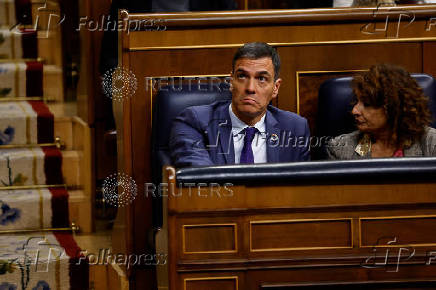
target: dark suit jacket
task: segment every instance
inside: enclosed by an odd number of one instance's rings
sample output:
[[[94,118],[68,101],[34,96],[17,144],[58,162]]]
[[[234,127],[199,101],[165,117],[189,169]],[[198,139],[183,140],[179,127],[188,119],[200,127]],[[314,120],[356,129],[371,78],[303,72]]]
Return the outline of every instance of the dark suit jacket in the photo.
[[[193,166],[204,166],[234,164],[234,151],[231,120],[228,109],[230,102],[224,101],[202,106],[195,106],[185,109],[174,121],[170,136],[169,146],[173,163],[176,167]],[[272,106],[268,106],[265,121],[267,144],[267,163],[281,162],[302,161],[309,160],[310,134],[307,120],[293,113],[281,110]]]

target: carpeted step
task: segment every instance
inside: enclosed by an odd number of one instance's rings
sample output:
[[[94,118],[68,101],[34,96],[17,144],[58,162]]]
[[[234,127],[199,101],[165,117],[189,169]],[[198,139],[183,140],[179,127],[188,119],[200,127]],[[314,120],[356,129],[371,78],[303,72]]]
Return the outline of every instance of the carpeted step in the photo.
[[[0,149],[0,173],[5,175],[0,175],[0,186],[20,186],[43,185],[51,185],[64,184],[76,188],[82,185],[81,166],[83,156],[82,152],[76,151],[60,151],[56,148],[52,147],[44,147],[40,148],[26,148]]]
[[[32,4],[31,0],[0,0],[0,25],[13,26],[11,25],[21,24],[28,25],[32,24]]]
[[[4,149],[0,150],[0,186],[6,187],[9,186],[21,186],[44,185],[55,185],[64,184],[64,180],[62,174],[62,152],[55,147],[43,147],[41,148],[22,148]]]
[[[86,196],[82,190],[75,190],[67,192],[64,188],[49,188],[45,189],[0,190],[0,231],[11,230],[32,230],[52,228],[62,228],[69,227],[73,221],[79,228],[81,233],[88,233],[92,231],[92,225],[91,208],[92,204],[89,196]]]
[[[33,144],[52,143],[54,140],[53,131],[54,133],[54,117],[45,104],[41,101],[31,101],[19,102],[0,102],[0,145],[12,145]]]
[[[21,98],[42,98],[47,101],[63,101],[63,73],[61,67],[54,65],[44,65],[40,62],[34,61],[15,61],[0,63],[0,99]]]
[[[38,51],[37,32],[31,29],[23,30],[17,33],[17,32],[12,31],[8,28],[0,29],[0,59],[34,59],[38,58]]]
[[[14,98],[37,97],[43,97],[43,65],[41,62],[33,61],[14,61],[12,62],[4,62],[0,63],[0,98]]]
[[[68,191],[64,188],[50,188],[46,189],[5,190],[0,190],[0,232],[8,230],[35,230],[51,228],[65,228],[70,227],[68,201]]]
[[[0,235],[0,289],[66,289],[83,290],[89,288],[89,266],[85,257],[80,254],[81,250],[77,245],[72,235],[68,233],[40,233],[22,235]]]

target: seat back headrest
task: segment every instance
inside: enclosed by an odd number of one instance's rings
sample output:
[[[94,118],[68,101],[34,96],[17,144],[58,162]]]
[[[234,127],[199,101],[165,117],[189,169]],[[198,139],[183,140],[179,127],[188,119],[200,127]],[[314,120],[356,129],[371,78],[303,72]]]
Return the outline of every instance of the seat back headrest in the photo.
[[[158,180],[161,174],[161,169],[163,165],[167,165],[170,163],[169,148],[168,150],[169,137],[173,120],[185,109],[191,106],[204,105],[218,101],[231,100],[231,95],[230,88],[228,83],[221,83],[212,87],[193,85],[186,85],[176,88],[168,86],[163,88],[157,93],[153,110],[152,133],[152,164],[153,174]]]

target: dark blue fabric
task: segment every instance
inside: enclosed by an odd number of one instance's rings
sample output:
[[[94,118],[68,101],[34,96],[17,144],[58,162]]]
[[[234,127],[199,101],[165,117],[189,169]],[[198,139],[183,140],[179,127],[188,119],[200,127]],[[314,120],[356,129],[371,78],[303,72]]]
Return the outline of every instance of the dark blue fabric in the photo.
[[[229,111],[230,100],[225,102],[216,102],[209,105],[197,106],[187,108],[174,120],[169,143],[172,161],[176,167],[197,166],[207,166],[227,164],[234,164],[235,161],[231,121]],[[293,113],[281,110],[269,105],[265,117],[267,157],[267,163],[304,161],[309,159],[309,149],[310,133],[306,119]]]
[[[165,87],[158,92],[153,110],[152,143],[152,164],[154,179],[155,182],[160,182],[162,166],[172,164],[169,153],[169,134],[171,130],[174,119],[187,107],[208,104],[219,101],[231,100],[231,94],[228,84],[223,83],[218,87],[213,87],[212,90],[204,91],[200,90],[196,85],[185,85],[179,88]]]

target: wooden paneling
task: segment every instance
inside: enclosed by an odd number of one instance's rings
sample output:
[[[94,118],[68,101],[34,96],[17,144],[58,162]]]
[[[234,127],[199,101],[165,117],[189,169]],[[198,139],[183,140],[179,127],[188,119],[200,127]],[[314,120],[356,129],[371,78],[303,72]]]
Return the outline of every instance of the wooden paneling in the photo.
[[[192,212],[215,212],[221,210],[237,210],[244,211],[288,208],[299,209],[309,209],[336,206],[382,206],[407,205],[411,206],[435,201],[434,196],[435,189],[434,184],[365,184],[334,185],[295,185],[291,186],[273,185],[269,186],[260,184],[256,186],[227,186],[229,191],[225,191],[221,185],[220,195],[208,193],[208,199],[200,195],[206,195],[204,188],[199,194],[196,187],[192,188],[189,195],[189,189],[184,188],[174,193],[169,193],[169,210],[171,214],[176,214]]]
[[[235,290],[239,289],[238,284],[238,276],[233,276],[231,277],[219,277],[197,278],[188,278],[184,279],[184,285],[183,289],[186,290]]]
[[[352,224],[351,220],[290,220],[254,221],[250,222],[250,251],[255,252],[282,251],[291,250],[300,250],[334,248],[352,248]]]
[[[254,26],[275,25],[315,24],[329,26],[332,24],[348,24],[361,22],[366,25],[357,31],[364,31],[367,36],[377,35],[383,37],[392,29],[396,33],[400,23],[400,28],[410,28],[411,24],[415,24],[419,20],[423,20],[427,21],[424,26],[418,28],[430,34],[433,31],[425,29],[431,26],[429,20],[433,17],[436,10],[436,5],[408,5],[410,6],[384,7],[352,8],[300,10],[241,11],[229,12],[176,13],[156,14],[129,14],[129,20],[136,21],[144,21],[152,19],[160,19],[164,21],[167,28],[172,30],[179,29],[184,29],[192,27],[213,28],[223,28],[231,26],[250,27]],[[410,21],[409,15],[415,16],[414,21]],[[388,27],[384,30],[386,20],[388,20]],[[397,23],[401,13],[402,22]],[[377,21],[380,26],[373,27]],[[143,30],[149,28],[143,25]],[[336,36],[329,36],[332,38]]]
[[[194,190],[190,196],[186,188],[182,190],[182,196],[168,196],[168,236],[170,289],[236,289],[257,289],[281,284],[286,286],[311,281],[354,282],[411,279],[429,279],[434,276],[434,266],[408,265],[399,273],[361,267],[362,260],[372,253],[369,248],[359,248],[359,218],[431,215],[436,208],[435,183],[368,184],[367,179],[357,183],[342,185],[329,184],[285,185],[262,184],[261,179],[258,184],[232,186],[225,194],[200,196]],[[318,84],[311,79],[301,80],[300,108],[297,107],[297,71],[301,75],[313,71],[365,70],[375,63],[388,62],[404,66],[409,71],[435,74],[436,29],[426,30],[429,18],[436,13],[436,5],[425,5],[381,9],[369,8],[305,10],[193,13],[143,14],[129,15],[131,20],[163,18],[168,28],[164,31],[141,31],[122,33],[122,64],[134,73],[138,81],[138,88],[135,94],[124,100],[123,109],[116,108],[121,126],[118,126],[121,169],[135,179],[139,193],[144,192],[144,182],[151,182],[150,155],[151,117],[153,101],[152,94],[145,86],[145,77],[228,74],[231,69],[231,61],[236,48],[248,41],[265,41],[277,47],[282,61],[282,84],[276,105],[281,109],[300,112],[313,119]],[[147,253],[151,248],[151,199],[139,194],[134,203],[123,211],[127,234],[114,238],[126,245],[128,252]],[[422,224],[408,219],[383,221],[366,219],[362,229],[367,237],[364,243],[370,244],[384,227],[390,226],[391,234],[401,233],[400,225],[407,227],[407,243],[411,242],[414,234],[419,242],[432,242],[433,219]],[[276,223],[252,223],[251,247],[262,251],[250,251],[250,222],[272,221]],[[276,222],[281,220],[327,220],[322,222]],[[406,16],[398,23],[400,14],[417,16],[412,24]],[[389,22],[386,30],[380,30],[388,16]],[[197,227],[187,227],[183,238],[183,225],[202,225]],[[228,277],[222,280],[203,280],[212,277]],[[237,224],[236,228],[229,226],[209,226],[220,224]],[[238,284],[227,278],[238,276]],[[136,279],[142,273],[137,270]],[[276,251],[284,248],[294,250]],[[436,248],[430,245],[426,250]]]
[[[436,245],[436,237],[430,233],[434,233],[436,230],[436,216],[419,216],[417,217],[391,217],[369,218],[371,219],[364,218],[360,219],[361,229],[361,246],[368,246],[372,247],[377,246],[386,246],[386,242],[395,241],[395,245],[408,245],[421,246]],[[384,242],[380,240],[384,237]]]
[[[343,71],[319,72],[311,72],[305,71],[297,72],[297,77],[296,81],[297,89],[297,113],[303,116],[308,120],[309,124],[310,131],[312,135],[316,135],[316,119],[318,112],[318,92],[320,87],[323,82],[329,79],[335,78],[352,76],[360,72],[349,70],[345,70]]]
[[[423,45],[423,72],[426,73],[430,74],[434,77],[436,78],[436,58],[431,56],[435,54],[436,48],[436,43],[434,42],[425,42]],[[436,29],[433,25],[433,29],[436,30]]]
[[[382,248],[376,255],[372,247],[360,247],[360,232],[365,233],[372,238],[397,234],[399,229],[409,238],[416,235],[418,242],[432,241],[434,220],[422,223],[422,218],[432,216],[436,207],[435,184],[380,184],[375,185],[330,185],[308,186],[267,186],[261,187],[250,185],[235,187],[233,201],[222,201],[225,197],[208,196],[197,200],[195,192],[191,192],[189,210],[184,200],[185,192],[175,198],[172,191],[168,192],[171,205],[169,213],[170,276],[173,281],[173,289],[179,289],[183,283],[182,277],[188,277],[200,271],[207,276],[231,269],[247,273],[247,289],[288,289],[285,287],[315,287],[328,286],[325,282],[331,280],[333,285],[339,282],[349,286],[364,287],[360,283],[372,277],[377,281],[402,278],[413,279],[429,279],[431,265],[426,266],[430,252],[436,250],[436,244],[421,244],[413,260],[402,259],[398,267],[401,272],[393,274],[397,269],[398,242],[390,248]],[[186,243],[198,250],[207,250],[202,253],[186,253],[182,231],[173,229],[179,229],[188,226],[192,238]],[[233,232],[230,220],[238,225],[237,238],[238,252],[218,251],[235,249],[231,242]],[[370,260],[374,255],[381,256],[377,262],[381,265],[387,252],[389,257],[385,266],[373,267]],[[221,287],[224,282],[216,283],[212,280],[197,287]],[[369,287],[380,290],[384,284],[374,282]],[[411,283],[399,284],[406,289],[418,284]],[[406,248],[412,252],[409,242],[408,238]],[[370,228],[368,222],[378,222]],[[420,220],[414,221],[418,212]],[[274,208],[267,207],[274,204]],[[312,283],[301,284],[308,281]]]
[[[183,254],[214,253],[230,253],[237,252],[237,224],[204,224],[202,225],[184,225],[182,230],[183,242]]]
[[[365,70],[374,64],[383,62],[396,64],[404,67],[411,72],[422,72],[422,46],[420,42],[415,43],[385,43],[363,44],[346,44],[302,46],[298,47],[281,47],[278,49],[282,62],[282,71],[281,76],[284,80],[282,83],[279,94],[279,107],[286,110],[297,112],[297,87],[296,72],[304,73],[310,71],[338,71]],[[309,112],[304,108],[299,108],[303,112],[307,112],[309,117],[315,113]],[[307,95],[301,94],[299,99],[304,100]],[[317,92],[317,88],[312,88],[312,93]]]

